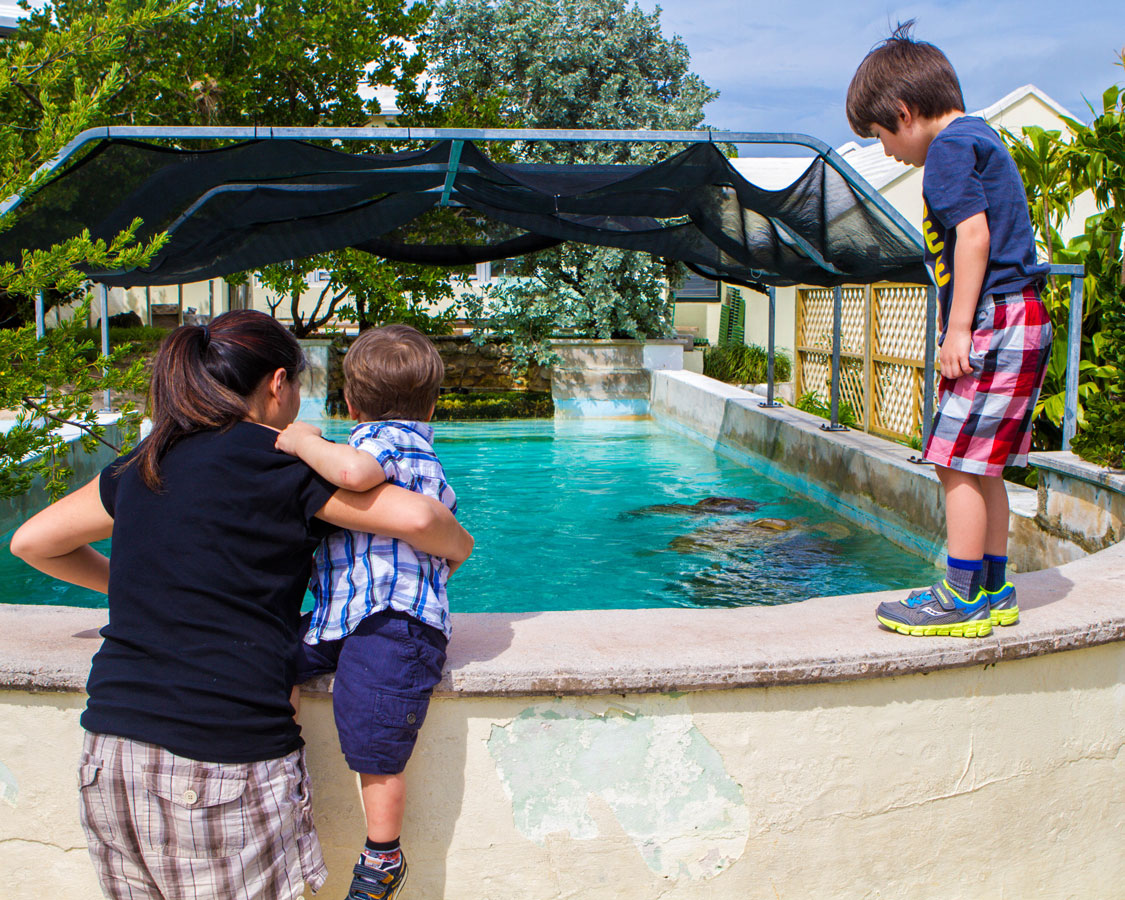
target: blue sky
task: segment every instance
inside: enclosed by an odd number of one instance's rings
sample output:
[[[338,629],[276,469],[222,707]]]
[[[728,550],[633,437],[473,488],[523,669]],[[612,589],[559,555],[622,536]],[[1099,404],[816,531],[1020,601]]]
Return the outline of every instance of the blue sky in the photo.
[[[637,0],[648,13],[660,5],[664,34],[679,34],[691,52],[693,70],[722,95],[706,109],[708,125],[742,131],[798,131],[814,135],[835,146],[854,138],[845,120],[844,101],[848,83],[862,57],[900,21],[916,18],[915,36],[940,46],[957,69],[969,111],[986,107],[1021,85],[1033,83],[1084,122],[1090,119],[1084,95],[1100,110],[1102,91],[1112,83],[1125,83],[1125,72],[1117,65],[1115,53],[1125,45],[1125,2],[1121,0],[1074,0],[1065,3],[1040,0],[968,0],[949,2],[888,3],[884,0],[664,0]]]

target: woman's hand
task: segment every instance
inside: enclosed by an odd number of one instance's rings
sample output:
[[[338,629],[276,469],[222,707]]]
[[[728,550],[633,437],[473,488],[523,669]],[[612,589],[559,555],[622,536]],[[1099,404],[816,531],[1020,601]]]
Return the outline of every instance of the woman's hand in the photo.
[[[956,379],[972,371],[969,357],[972,347],[972,335],[969,330],[949,328],[940,348],[939,364],[942,376],[949,379]]]
[[[436,499],[390,484],[384,484],[362,493],[338,490],[317,514],[318,518],[340,527],[403,540],[419,551],[459,563],[468,558],[474,546],[474,539],[457,521],[449,509]]]

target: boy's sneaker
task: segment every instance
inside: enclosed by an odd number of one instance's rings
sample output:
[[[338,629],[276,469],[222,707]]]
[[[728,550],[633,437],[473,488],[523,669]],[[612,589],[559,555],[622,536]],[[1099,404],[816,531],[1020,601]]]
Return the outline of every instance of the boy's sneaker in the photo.
[[[392,900],[399,892],[406,880],[407,868],[405,857],[400,851],[390,854],[381,854],[364,851],[353,870],[354,877],[346,900]]]
[[[990,621],[993,626],[1010,626],[1019,623],[1019,610],[1016,597],[1016,588],[1012,583],[1008,582],[995,592],[983,591],[988,599],[990,607]]]
[[[899,633],[916,636],[943,636],[984,637],[992,632],[989,597],[979,590],[973,602],[966,602],[944,579],[932,587],[912,592],[905,600],[879,603],[876,615],[881,624]]]

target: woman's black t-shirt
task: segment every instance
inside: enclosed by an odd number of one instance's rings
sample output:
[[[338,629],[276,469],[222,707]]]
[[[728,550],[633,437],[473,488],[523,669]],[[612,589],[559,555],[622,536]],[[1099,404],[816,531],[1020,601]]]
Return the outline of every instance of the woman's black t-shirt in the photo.
[[[276,431],[243,421],[224,431],[197,432],[177,442],[161,461],[162,491],[153,493],[140,479],[136,466],[124,466],[129,456],[117,459],[100,474],[101,501],[114,520],[109,586],[109,624],[100,631],[104,641],[93,660],[87,687],[89,701],[80,722],[85,729],[158,745],[178,755],[209,762],[249,762],[280,757],[303,745],[289,701],[295,670],[300,605],[308,582],[312,551],[334,527],[313,518],[336,489],[299,460],[275,449]]]

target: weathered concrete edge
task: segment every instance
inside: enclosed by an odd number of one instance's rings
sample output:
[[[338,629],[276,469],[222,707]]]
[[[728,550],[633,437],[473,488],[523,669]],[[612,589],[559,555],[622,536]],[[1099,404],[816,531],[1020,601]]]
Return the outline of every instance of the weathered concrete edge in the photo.
[[[1030,464],[1042,469],[1066,475],[1125,495],[1125,470],[1104,467],[1085,461],[1070,451],[1037,451],[1028,455]]]
[[[1077,561],[1015,578],[1025,608],[1021,625],[995,629],[988,639],[912,638],[890,633],[874,624],[873,609],[877,601],[901,597],[901,591],[822,598],[784,606],[719,610],[619,610],[529,614],[457,614],[448,668],[436,694],[447,697],[675,692],[787,686],[921,674],[949,668],[987,665],[1125,641],[1125,543]],[[0,691],[83,691],[90,657],[98,645],[92,630],[106,623],[105,610],[0,605]],[[322,678],[305,686],[310,694],[330,693],[331,678]]]

